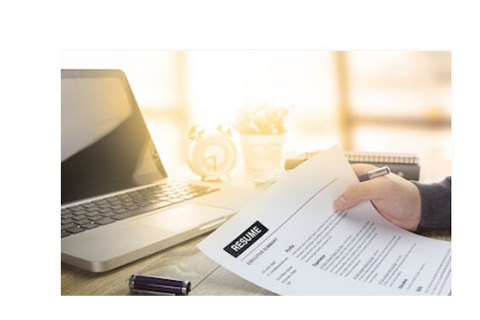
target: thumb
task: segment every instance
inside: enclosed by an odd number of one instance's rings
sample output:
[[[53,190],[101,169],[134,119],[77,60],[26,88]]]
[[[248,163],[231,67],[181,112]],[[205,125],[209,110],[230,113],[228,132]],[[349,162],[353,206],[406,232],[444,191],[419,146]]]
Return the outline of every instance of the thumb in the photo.
[[[381,193],[383,189],[381,183],[379,185],[379,178],[355,184],[351,186],[339,197],[334,201],[334,209],[338,211],[341,210],[345,210],[355,206],[362,201],[375,199],[380,197]]]

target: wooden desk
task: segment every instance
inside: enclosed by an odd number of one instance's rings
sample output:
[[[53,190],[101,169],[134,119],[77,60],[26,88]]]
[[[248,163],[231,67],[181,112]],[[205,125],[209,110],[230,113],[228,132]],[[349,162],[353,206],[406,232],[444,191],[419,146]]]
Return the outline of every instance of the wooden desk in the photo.
[[[99,274],[90,273],[62,263],[61,270],[61,295],[129,295],[128,281],[130,276],[135,273],[153,275],[163,277],[189,280],[192,284],[192,290],[190,295],[275,295],[270,292],[251,283],[223,268],[203,254],[195,245],[209,235],[206,234],[171,248],[134,262],[110,272]],[[438,239],[450,241],[450,234],[430,233],[425,235]]]
[[[62,263],[61,270],[61,295],[129,295],[128,282],[130,275],[136,273],[191,280],[192,286],[191,295],[275,295],[270,292],[251,283],[223,268],[203,254],[195,245],[208,235],[203,235],[187,242],[129,264],[115,270],[101,274],[94,274]],[[440,239],[450,241],[450,235],[432,234],[427,235]]]
[[[192,284],[192,290],[190,295],[270,295],[273,294],[239,277],[220,266],[203,254],[195,245],[208,235],[204,235],[184,243],[106,273],[100,274],[90,273],[62,263],[61,274],[61,295],[129,295],[128,282],[130,275],[136,273],[154,275],[165,277],[190,280]]]

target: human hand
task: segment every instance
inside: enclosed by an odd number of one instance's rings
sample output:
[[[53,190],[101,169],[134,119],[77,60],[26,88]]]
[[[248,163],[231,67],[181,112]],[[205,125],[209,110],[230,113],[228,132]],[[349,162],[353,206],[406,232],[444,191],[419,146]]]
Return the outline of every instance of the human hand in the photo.
[[[416,231],[420,222],[421,212],[421,202],[420,193],[417,187],[411,182],[402,178],[395,174],[391,173],[384,176],[358,183],[351,186],[339,197],[334,202],[334,209],[338,211],[343,211],[353,207],[362,201],[370,200],[379,213],[389,221],[402,228],[412,231]],[[354,164],[352,166],[357,176],[369,172],[377,167],[367,164]]]

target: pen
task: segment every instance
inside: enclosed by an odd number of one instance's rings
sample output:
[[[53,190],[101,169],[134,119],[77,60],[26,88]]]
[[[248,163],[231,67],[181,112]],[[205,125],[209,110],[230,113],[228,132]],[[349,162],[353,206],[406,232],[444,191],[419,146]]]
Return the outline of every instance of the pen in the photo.
[[[191,289],[191,285],[190,281],[162,278],[154,276],[134,274],[130,278],[129,283],[129,287],[131,292],[137,294],[164,295],[188,295]]]
[[[379,168],[368,172],[359,176],[358,177],[358,178],[360,182],[370,180],[379,177],[383,176],[391,172],[388,166],[384,166],[384,167]]]

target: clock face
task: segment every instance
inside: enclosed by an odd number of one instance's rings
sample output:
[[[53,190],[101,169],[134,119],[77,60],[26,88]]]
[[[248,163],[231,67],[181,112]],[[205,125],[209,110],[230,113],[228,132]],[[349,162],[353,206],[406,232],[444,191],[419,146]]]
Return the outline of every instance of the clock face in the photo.
[[[188,159],[189,167],[197,174],[206,178],[217,178],[230,172],[233,168],[236,162],[237,154],[235,146],[229,138],[222,134],[213,134],[207,135],[194,142],[191,146]]]

